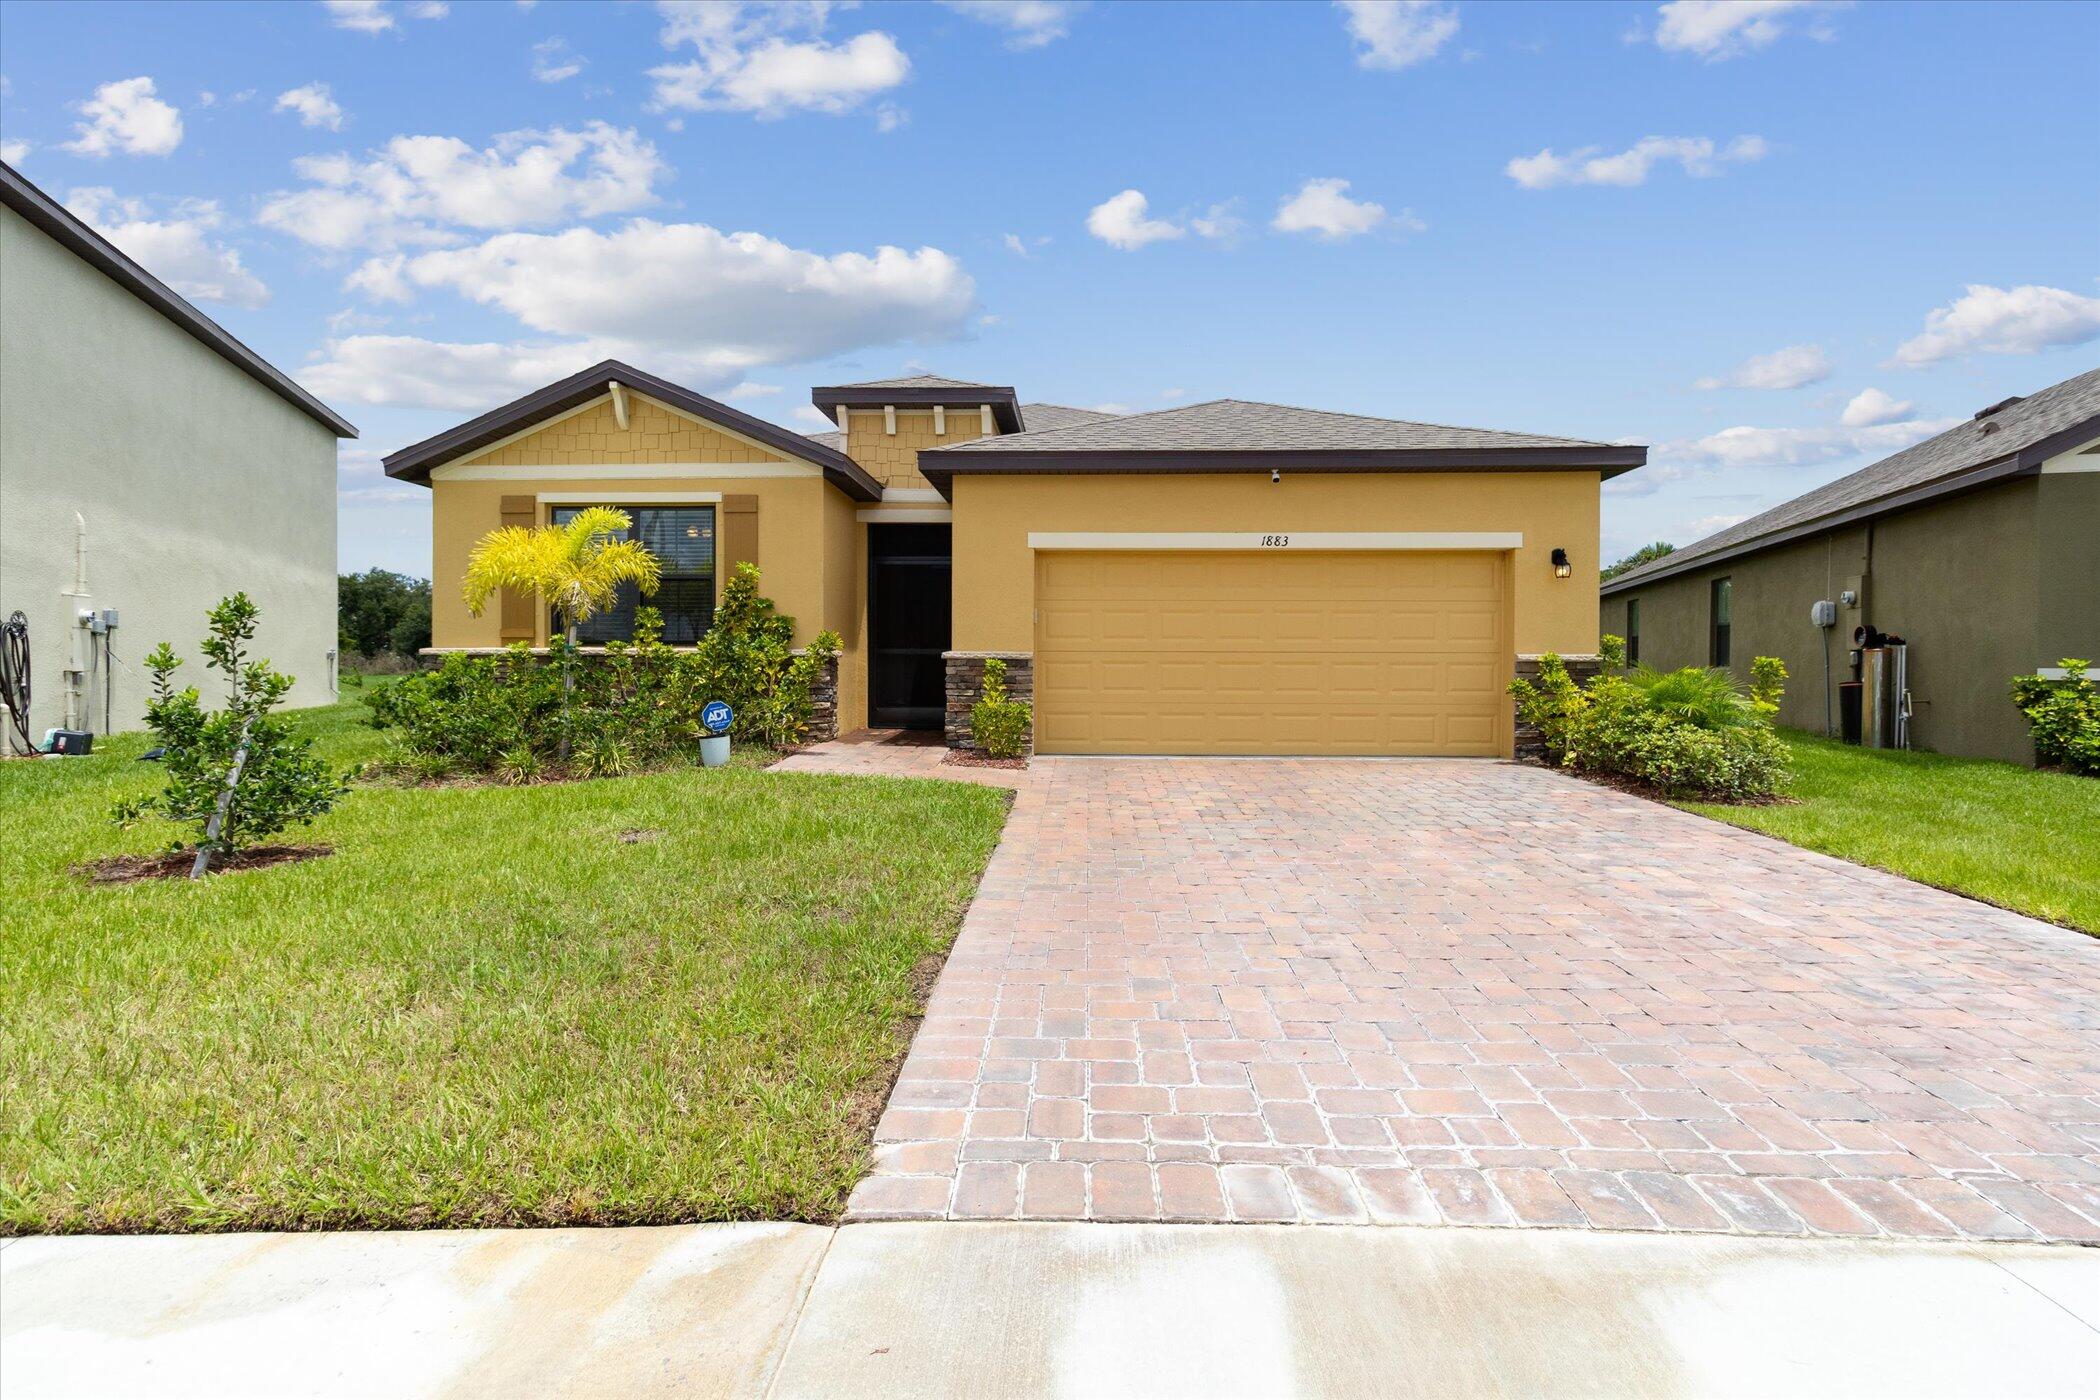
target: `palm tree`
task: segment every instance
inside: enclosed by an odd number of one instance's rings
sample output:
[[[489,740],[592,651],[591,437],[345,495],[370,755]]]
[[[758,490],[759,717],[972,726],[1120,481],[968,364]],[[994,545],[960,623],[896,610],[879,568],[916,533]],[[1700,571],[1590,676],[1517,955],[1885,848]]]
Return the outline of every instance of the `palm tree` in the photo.
[[[660,577],[660,562],[642,543],[626,538],[632,522],[626,512],[608,507],[590,507],[577,512],[566,524],[527,528],[507,525],[484,536],[472,550],[465,573],[464,593],[469,612],[478,617],[492,596],[506,588],[537,595],[549,605],[560,620],[566,645],[562,650],[563,731],[559,741],[559,758],[565,762],[569,753],[568,703],[574,684],[575,649],[580,625],[616,603],[621,585],[634,582],[642,594],[654,593]]]

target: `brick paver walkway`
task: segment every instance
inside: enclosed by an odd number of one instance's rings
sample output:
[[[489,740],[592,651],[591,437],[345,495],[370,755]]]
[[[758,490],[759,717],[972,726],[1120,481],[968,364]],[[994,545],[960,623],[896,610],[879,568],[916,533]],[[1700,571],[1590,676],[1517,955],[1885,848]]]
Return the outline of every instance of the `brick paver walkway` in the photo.
[[[875,1172],[852,1195],[851,1217],[1360,1221],[2100,1241],[2100,941],[1535,768],[1476,761],[1046,760],[1035,763],[878,1129]]]

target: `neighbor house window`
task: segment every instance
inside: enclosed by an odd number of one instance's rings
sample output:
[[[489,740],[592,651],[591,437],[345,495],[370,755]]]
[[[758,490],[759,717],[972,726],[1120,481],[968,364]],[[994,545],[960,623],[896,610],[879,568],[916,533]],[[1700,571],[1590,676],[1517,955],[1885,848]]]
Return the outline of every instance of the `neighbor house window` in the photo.
[[[692,645],[708,630],[715,605],[715,509],[711,506],[631,506],[612,503],[633,520],[627,537],[641,542],[658,559],[662,575],[656,592],[643,601],[634,585],[623,585],[616,606],[597,615],[579,629],[579,641],[586,645],[633,638],[636,606],[644,602],[663,616],[663,641],[673,645]],[[553,507],[552,523],[563,525],[585,506],[569,505]]]
[[[1626,659],[1629,666],[1639,663],[1640,641],[1640,607],[1638,598],[1627,600],[1626,609]]]
[[[1724,577],[1712,581],[1710,585],[1710,665],[1718,667],[1730,666],[1731,647],[1732,579]]]

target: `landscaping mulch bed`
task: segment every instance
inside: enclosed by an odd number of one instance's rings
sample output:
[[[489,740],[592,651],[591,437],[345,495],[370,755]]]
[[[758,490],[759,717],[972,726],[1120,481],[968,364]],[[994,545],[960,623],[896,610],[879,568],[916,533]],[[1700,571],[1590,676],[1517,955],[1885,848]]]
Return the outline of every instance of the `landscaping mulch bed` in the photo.
[[[999,759],[966,750],[950,750],[943,760],[944,764],[958,766],[1010,770],[1025,770],[1028,766],[1027,758]]]
[[[1769,807],[1795,805],[1799,800],[1779,793],[1755,798],[1733,799],[1711,797],[1696,793],[1672,794],[1654,785],[1620,775],[1561,766],[1539,758],[1525,757],[1515,761],[1567,775],[1597,785],[1664,804],[1693,802],[1732,807]]]
[[[111,857],[72,867],[95,885],[129,884],[155,880],[187,878],[195,859],[194,849],[143,856],[132,855]],[[258,846],[215,859],[206,873],[216,874],[261,868],[333,855],[333,846],[319,844],[292,846]]]

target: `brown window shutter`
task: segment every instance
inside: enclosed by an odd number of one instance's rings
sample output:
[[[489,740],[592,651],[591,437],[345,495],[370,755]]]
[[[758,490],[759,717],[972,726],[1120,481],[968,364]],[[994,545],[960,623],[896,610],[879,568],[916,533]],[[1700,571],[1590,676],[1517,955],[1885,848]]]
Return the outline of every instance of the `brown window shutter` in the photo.
[[[531,642],[536,639],[536,600],[532,595],[505,588],[501,593],[500,616],[500,637],[504,644],[520,641]],[[501,526],[531,529],[538,524],[538,502],[534,495],[505,495],[500,498]]]
[[[718,537],[719,578],[726,582],[737,564],[747,562],[758,565],[758,497],[754,495],[725,495],[722,500]]]

